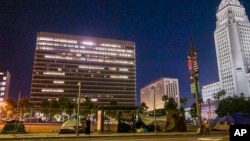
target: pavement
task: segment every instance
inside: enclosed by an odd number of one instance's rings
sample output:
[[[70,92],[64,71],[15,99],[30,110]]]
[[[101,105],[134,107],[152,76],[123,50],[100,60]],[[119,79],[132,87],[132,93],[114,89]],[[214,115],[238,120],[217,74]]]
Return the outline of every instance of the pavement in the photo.
[[[54,138],[94,138],[113,137],[124,137],[143,136],[205,136],[203,135],[197,135],[197,133],[195,132],[160,132],[156,133],[152,132],[148,132],[146,133],[100,133],[92,133],[89,135],[88,135],[81,133],[79,135],[73,134],[67,134],[49,133],[36,133],[18,134],[0,134],[0,140],[23,139],[35,139]],[[224,131],[214,131],[216,132],[211,132],[211,135],[209,136],[229,136],[229,133]]]

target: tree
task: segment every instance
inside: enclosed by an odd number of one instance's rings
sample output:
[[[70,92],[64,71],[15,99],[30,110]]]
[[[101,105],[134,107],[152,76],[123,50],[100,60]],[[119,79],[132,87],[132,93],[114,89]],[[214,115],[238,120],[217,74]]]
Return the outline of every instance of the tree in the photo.
[[[22,117],[25,112],[31,112],[29,110],[30,106],[30,102],[28,98],[26,97],[22,98],[21,98],[18,103],[18,109],[16,110],[18,110],[21,117]]]
[[[191,108],[189,112],[190,112],[190,116],[194,119],[196,119],[198,117],[197,114],[197,110],[196,103],[193,103],[191,106]]]
[[[187,102],[188,102],[188,98],[181,98],[180,100],[181,106],[179,110],[180,110],[180,112],[183,116],[185,119],[185,112],[184,108]]]
[[[85,97],[85,99],[84,103],[80,104],[82,105],[82,109],[81,109],[80,113],[86,117],[90,114],[92,113],[92,109],[94,108],[94,104],[92,102],[90,97]]]
[[[51,116],[52,117],[56,114],[60,113],[60,105],[58,101],[59,100],[54,99],[50,100],[52,99],[45,99],[47,100],[43,100],[41,105],[42,109],[40,110],[48,117],[46,118],[50,118],[47,120],[51,120]]]
[[[60,100],[58,100],[61,111],[62,112],[64,112],[69,115],[73,114],[73,109],[74,109],[76,105],[75,102],[74,104],[72,100],[64,96],[63,96],[58,99]]]
[[[217,103],[217,107],[218,106],[220,99],[226,95],[226,91],[224,89],[220,91],[215,94],[214,95],[214,99],[215,99]]]
[[[223,116],[227,114],[238,113],[250,113],[250,109],[249,108],[250,104],[250,100],[245,98],[244,94],[242,94],[239,96],[228,97],[224,99],[219,101],[218,107],[216,111],[215,111],[218,116]]]
[[[4,117],[8,119],[9,118],[14,116],[16,112],[15,110],[16,104],[16,102],[12,99],[6,99],[8,100],[4,101],[1,115],[3,119]]]
[[[117,118],[117,114],[116,111],[118,110],[108,110],[106,111],[106,115],[109,119],[113,118]],[[109,102],[109,106],[112,107],[116,107],[118,104],[116,100],[112,100]]]
[[[162,98],[162,101],[166,102],[164,104],[164,109],[167,111],[171,110],[176,111],[178,106],[174,99],[175,98],[170,97],[170,99],[168,96],[164,95]]]
[[[186,103],[188,102],[188,98],[180,98],[181,107],[185,107]]]

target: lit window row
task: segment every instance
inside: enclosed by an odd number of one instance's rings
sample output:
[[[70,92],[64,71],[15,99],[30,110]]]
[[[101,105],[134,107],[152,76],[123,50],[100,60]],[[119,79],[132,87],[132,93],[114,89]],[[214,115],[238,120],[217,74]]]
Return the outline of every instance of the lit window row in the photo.
[[[65,75],[65,73],[63,72],[58,72],[46,71],[48,72],[43,72],[44,75]]]
[[[123,71],[128,71],[128,69],[126,68],[121,68],[118,70]]]
[[[122,53],[106,52],[94,51],[84,50],[74,49],[70,49],[69,51],[74,53],[78,53],[78,57],[80,52],[81,53],[92,54],[101,55],[116,56],[129,57],[133,57],[133,55],[128,53]],[[51,50],[51,51],[55,49],[53,47],[41,46],[37,48],[40,50]]]
[[[116,78],[121,79],[119,78],[126,79],[129,77],[125,75],[111,75],[110,78]]]
[[[71,43],[76,44],[77,42],[77,40],[61,39],[46,37],[38,37],[38,41],[51,41],[58,42],[67,43]],[[99,46],[110,47],[117,48],[121,48],[121,45],[115,44],[102,43],[98,45],[101,45]],[[86,45],[91,45],[89,46],[96,45],[96,43],[89,41],[82,41],[79,43]]]
[[[38,37],[38,41],[42,40],[43,41],[53,41],[67,43],[77,43],[77,41],[75,40],[61,39],[54,38],[44,37]]]
[[[99,59],[91,58],[87,58],[87,61],[96,62],[105,62],[112,63],[127,64],[134,64],[133,61],[129,61],[115,60],[109,60]],[[79,58],[67,57],[68,56],[64,57],[57,55],[45,55],[45,58],[55,59],[59,59],[74,60],[79,60]],[[80,60],[86,60],[86,58],[80,58]]]
[[[70,52],[79,53],[91,54],[100,55],[116,56],[123,56],[132,57],[132,55],[131,54],[123,53],[119,53],[109,52],[105,52],[101,51],[103,52],[97,51],[84,50],[74,49],[70,49]]]
[[[121,46],[116,44],[111,44],[103,43],[101,44],[100,45],[100,46],[111,47],[117,48],[121,48]]]
[[[99,47],[94,48],[97,50],[106,51],[110,51],[119,52],[123,52],[132,53],[133,51],[132,50],[120,49],[107,48]]]
[[[79,46],[78,45],[70,44],[61,44],[57,43],[45,42],[38,42],[39,45],[45,45],[50,46],[63,47],[75,48],[79,48]],[[80,48],[85,48],[85,46],[80,46]]]
[[[5,86],[6,84],[6,82],[0,82],[0,85]]]
[[[42,89],[41,92],[60,92],[61,93],[65,91],[62,89]]]
[[[104,67],[98,67],[86,65],[80,65],[79,68],[83,69],[87,69],[100,70],[104,70]]]
[[[90,45],[91,46],[95,45],[95,43],[87,41],[82,41],[81,43],[85,45]]]
[[[119,68],[119,71],[128,71],[128,68]],[[118,69],[115,67],[110,67],[109,70],[116,71]]]
[[[53,83],[56,84],[64,84],[64,81],[58,80],[54,80]]]
[[[66,56],[64,57],[63,55],[63,57],[59,55],[45,55],[45,58],[54,59],[60,59],[73,60],[74,59],[75,60],[79,60],[79,58],[75,58]],[[80,59],[83,60],[87,60],[84,58]]]

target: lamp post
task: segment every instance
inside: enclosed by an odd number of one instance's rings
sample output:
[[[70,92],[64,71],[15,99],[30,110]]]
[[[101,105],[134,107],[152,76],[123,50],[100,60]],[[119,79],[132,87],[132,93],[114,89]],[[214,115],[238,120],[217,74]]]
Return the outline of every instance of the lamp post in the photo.
[[[77,115],[76,119],[77,117],[76,122],[77,122],[76,125],[76,135],[79,136],[79,112],[80,104],[80,100],[81,86],[81,82],[78,82],[77,84],[79,88],[78,96],[77,101],[77,112],[76,117]]]
[[[157,134],[156,125],[156,107],[155,96],[156,98],[155,93],[155,86],[152,86],[151,89],[153,89],[153,94],[154,96],[153,101],[155,102],[153,102],[154,116],[154,133]]]

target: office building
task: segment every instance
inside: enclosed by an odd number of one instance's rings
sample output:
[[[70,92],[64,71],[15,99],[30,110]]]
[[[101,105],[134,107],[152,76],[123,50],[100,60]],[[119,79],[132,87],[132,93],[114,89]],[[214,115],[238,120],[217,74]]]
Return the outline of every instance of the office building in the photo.
[[[220,82],[213,82],[215,83],[208,84],[203,86],[201,91],[202,93],[202,98],[204,102],[208,101],[209,100],[213,100],[216,93],[220,91],[221,91],[221,87]]]
[[[10,75],[9,71],[5,72],[0,72],[0,105],[2,105],[4,101],[8,99],[9,91],[10,82],[11,78],[11,73]]]
[[[226,92],[225,97],[239,95],[242,93],[248,98],[250,95],[250,79],[249,75],[250,69],[250,24],[245,9],[241,3],[237,0],[222,0],[217,10],[216,15],[216,28],[214,34],[217,61],[219,77],[219,84],[221,88],[216,90],[225,90]],[[207,90],[203,90],[203,98],[208,99],[206,98],[211,97],[211,101],[214,98],[206,95],[211,95],[210,93],[206,93]],[[204,86],[203,89],[206,89],[210,87]],[[213,93],[216,94],[218,91]]]
[[[129,41],[82,36],[80,36],[54,33],[42,32],[37,33],[37,38],[33,68],[30,101],[38,108],[43,100],[60,98],[61,96],[65,96],[73,100],[76,99],[80,89],[80,94],[81,98],[88,97],[95,103],[101,105],[108,105],[111,100],[116,100],[119,105],[135,105],[136,101],[136,61],[135,42]],[[81,82],[81,87],[77,86],[78,82]]]
[[[155,105],[155,109],[163,109],[164,107],[165,102],[163,100],[162,102],[162,97],[165,95],[169,97],[170,99],[170,97],[174,98],[174,99],[178,106],[179,109],[180,105],[180,101],[179,86],[178,79],[172,78],[166,78],[162,77],[152,82],[141,89],[140,92],[141,103],[144,102],[148,107],[148,111],[153,111],[154,109],[154,103]],[[155,102],[154,100],[155,98]]]

